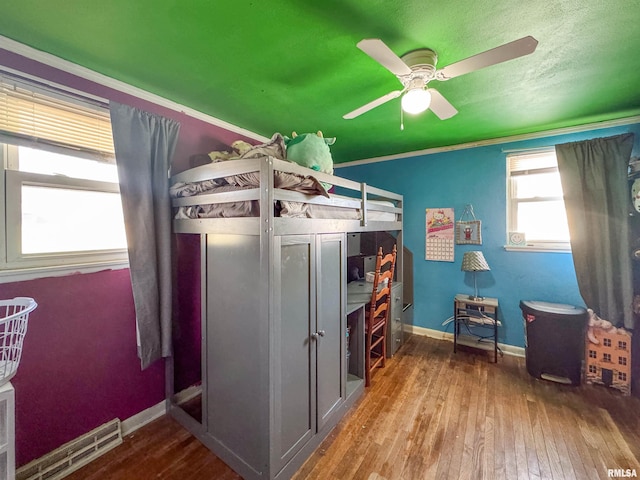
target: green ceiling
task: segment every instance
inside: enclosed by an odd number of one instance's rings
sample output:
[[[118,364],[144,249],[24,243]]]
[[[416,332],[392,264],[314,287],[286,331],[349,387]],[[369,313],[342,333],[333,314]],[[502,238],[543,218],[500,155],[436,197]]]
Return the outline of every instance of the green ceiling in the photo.
[[[331,0],[308,2],[289,0],[3,0],[0,16],[0,35],[39,49],[268,137],[275,133],[318,131],[338,138],[332,149],[336,163],[508,136],[640,115],[640,4],[637,0],[560,0],[556,1],[460,0]],[[444,122],[429,111],[415,117],[405,116],[405,129],[401,132],[399,98],[352,120],[343,120],[342,115],[400,86],[396,78],[355,46],[363,38],[381,38],[397,55],[426,46],[438,52],[440,67],[530,34],[540,42],[534,54],[443,82],[431,82],[460,112]]]

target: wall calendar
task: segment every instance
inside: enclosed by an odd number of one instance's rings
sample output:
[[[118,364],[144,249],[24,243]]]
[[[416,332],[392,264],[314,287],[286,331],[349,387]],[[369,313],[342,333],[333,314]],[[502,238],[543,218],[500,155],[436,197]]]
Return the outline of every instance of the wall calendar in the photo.
[[[454,262],[455,229],[454,214],[454,208],[428,208],[426,211],[426,248],[425,259],[435,261],[443,261]]]

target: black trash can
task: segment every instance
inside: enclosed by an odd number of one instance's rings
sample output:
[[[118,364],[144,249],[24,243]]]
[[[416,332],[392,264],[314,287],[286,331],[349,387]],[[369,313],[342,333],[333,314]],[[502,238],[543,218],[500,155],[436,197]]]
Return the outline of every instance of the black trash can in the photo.
[[[566,384],[579,385],[581,381],[581,367],[585,349],[585,331],[588,320],[588,314],[586,308],[569,305],[535,301],[527,301],[521,300],[520,304],[525,324],[525,340],[526,362],[527,371],[534,377]]]

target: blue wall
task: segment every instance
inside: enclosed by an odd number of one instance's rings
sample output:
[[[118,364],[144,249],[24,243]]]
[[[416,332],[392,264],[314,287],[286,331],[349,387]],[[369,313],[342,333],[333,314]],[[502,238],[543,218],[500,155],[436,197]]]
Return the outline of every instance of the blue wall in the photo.
[[[640,152],[640,124],[480,147],[356,166],[339,168],[336,173],[341,176],[404,194],[404,245],[414,253],[414,325],[439,330],[453,331],[451,324],[443,328],[442,323],[453,314],[452,299],[456,293],[473,293],[473,274],[460,272],[463,251],[481,249],[492,271],[476,274],[480,295],[499,298],[502,326],[499,335],[499,342],[524,347],[523,323],[519,303],[520,299],[584,305],[578,290],[571,254],[567,253],[514,252],[505,250],[506,238],[506,158],[504,150],[532,148],[630,132],[635,133],[634,156]],[[457,220],[467,204],[473,204],[476,218],[482,221],[482,245],[456,245],[454,262],[425,261],[425,208],[454,207]]]

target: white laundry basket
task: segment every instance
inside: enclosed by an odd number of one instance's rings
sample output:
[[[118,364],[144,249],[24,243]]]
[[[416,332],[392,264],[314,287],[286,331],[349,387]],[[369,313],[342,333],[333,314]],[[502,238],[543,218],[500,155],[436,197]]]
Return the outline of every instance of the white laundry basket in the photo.
[[[24,337],[26,333],[29,314],[37,307],[37,303],[32,298],[24,297],[17,297],[9,300],[0,300],[0,386],[4,385],[15,375],[20,361]]]

